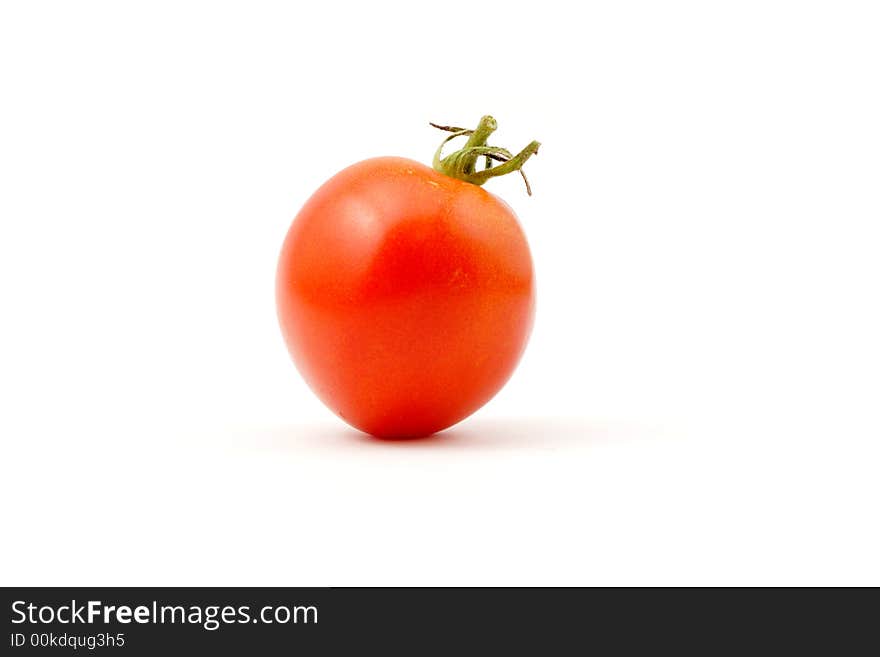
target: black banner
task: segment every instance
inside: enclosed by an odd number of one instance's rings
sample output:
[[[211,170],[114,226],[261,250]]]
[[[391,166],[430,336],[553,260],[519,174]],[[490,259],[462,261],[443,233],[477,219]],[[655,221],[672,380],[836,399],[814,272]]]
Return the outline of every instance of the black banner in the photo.
[[[2,588],[5,629],[3,654],[124,654],[131,655],[254,654],[265,655],[367,653],[419,654],[441,650],[455,654],[516,649],[537,654],[577,654],[601,647],[603,653],[648,654],[660,649],[689,649],[706,654],[733,648],[761,653],[770,650],[790,651],[793,645],[804,644],[846,654],[845,645],[864,646],[863,636],[876,647],[877,640],[866,633],[876,619],[877,591],[809,590],[511,589],[146,588]]]

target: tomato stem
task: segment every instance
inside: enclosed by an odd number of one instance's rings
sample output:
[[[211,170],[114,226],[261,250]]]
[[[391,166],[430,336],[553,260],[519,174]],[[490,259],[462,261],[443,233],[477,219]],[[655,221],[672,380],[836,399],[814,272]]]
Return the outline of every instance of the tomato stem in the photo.
[[[518,171],[522,175],[528,194],[531,195],[531,189],[522,167],[532,155],[536,155],[540,146],[539,142],[533,141],[515,155],[504,148],[486,145],[488,138],[497,128],[497,121],[491,116],[487,115],[482,117],[476,129],[472,130],[430,123],[433,127],[452,133],[440,145],[434,155],[433,166],[435,170],[455,178],[481,186],[490,178]],[[469,137],[462,148],[444,157],[441,150],[452,139],[463,136]],[[477,164],[482,157],[485,161],[484,168],[478,171]],[[493,161],[501,163],[492,167]]]

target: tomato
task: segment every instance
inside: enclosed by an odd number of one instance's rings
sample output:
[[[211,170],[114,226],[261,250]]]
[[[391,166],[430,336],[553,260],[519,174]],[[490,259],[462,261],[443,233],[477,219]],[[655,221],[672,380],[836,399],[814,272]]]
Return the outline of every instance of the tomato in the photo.
[[[510,377],[525,348],[532,327],[535,305],[535,286],[532,260],[526,238],[514,213],[505,202],[475,184],[446,175],[417,162],[395,156],[365,160],[341,171],[317,190],[294,219],[284,242],[277,271],[276,291],[279,322],[291,356],[305,380],[326,405],[352,426],[380,438],[408,438],[431,435],[466,418],[493,397]]]

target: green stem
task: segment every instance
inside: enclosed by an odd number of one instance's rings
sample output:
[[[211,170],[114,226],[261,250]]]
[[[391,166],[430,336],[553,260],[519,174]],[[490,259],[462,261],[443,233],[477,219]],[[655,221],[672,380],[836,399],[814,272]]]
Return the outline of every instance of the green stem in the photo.
[[[477,127],[469,137],[463,148],[460,150],[465,151],[469,149],[485,146],[489,137],[497,128],[497,123],[495,119],[489,115],[485,115],[481,119]],[[462,167],[464,175],[469,175],[475,173],[478,156],[473,154],[471,150],[466,157],[462,157]]]
[[[472,130],[434,124],[430,125],[452,133],[441,143],[434,156],[433,165],[435,170],[455,178],[481,186],[490,178],[519,171],[525,181],[527,190],[531,196],[531,188],[521,168],[531,156],[537,154],[540,144],[537,140],[532,142],[515,156],[503,148],[487,145],[488,138],[497,128],[497,123],[493,117],[487,115],[482,117],[476,129]],[[459,136],[468,136],[467,141],[462,148],[444,157],[442,155],[442,150],[446,143]],[[485,168],[477,172],[477,163],[480,158],[485,158]],[[501,163],[495,166],[490,166],[493,160]]]

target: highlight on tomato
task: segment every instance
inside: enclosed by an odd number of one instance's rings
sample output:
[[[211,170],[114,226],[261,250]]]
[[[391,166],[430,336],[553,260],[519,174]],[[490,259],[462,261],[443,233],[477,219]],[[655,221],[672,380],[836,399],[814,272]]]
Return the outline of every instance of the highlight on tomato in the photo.
[[[294,363],[312,390],[329,408],[350,425],[379,438],[412,438],[432,435],[463,420],[489,401],[506,383],[524,352],[532,327],[535,308],[535,284],[532,259],[524,231],[510,206],[481,186],[492,177],[519,172],[531,192],[521,168],[540,146],[535,140],[517,154],[486,143],[498,126],[491,116],[483,116],[475,130],[430,124],[449,133],[436,151],[432,168],[402,157],[380,157],[359,162],[334,175],[309,198],[292,223],[282,246],[276,281],[277,310],[282,333]],[[443,147],[453,138],[467,139],[460,149],[443,157]]]

